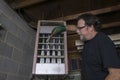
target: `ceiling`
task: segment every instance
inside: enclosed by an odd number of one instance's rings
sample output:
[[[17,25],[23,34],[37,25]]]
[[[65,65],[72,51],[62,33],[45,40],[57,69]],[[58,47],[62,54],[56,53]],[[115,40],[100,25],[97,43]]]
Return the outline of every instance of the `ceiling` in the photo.
[[[37,21],[40,20],[63,20],[67,22],[67,25],[76,25],[76,19],[78,15],[85,13],[92,13],[99,17],[102,23],[103,23],[102,28],[103,32],[104,32],[108,34],[120,33],[120,0],[73,0],[75,1],[71,0],[5,0],[10,6],[13,9],[23,18],[25,19],[30,26],[31,28],[36,29]],[[74,51],[76,51],[75,42],[75,40],[79,39],[79,36],[73,31],[68,31],[68,48],[69,52]]]

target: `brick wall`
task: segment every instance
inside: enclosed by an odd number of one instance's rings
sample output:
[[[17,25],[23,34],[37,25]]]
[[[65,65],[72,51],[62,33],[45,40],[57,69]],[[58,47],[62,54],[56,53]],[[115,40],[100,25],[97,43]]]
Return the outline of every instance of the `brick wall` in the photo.
[[[5,0],[0,0],[0,25],[1,23],[3,28],[4,26],[4,30],[0,31],[0,80],[30,80],[31,75],[32,71],[32,63],[34,50],[35,34],[36,34],[35,31],[30,28],[25,21],[18,16],[4,1]]]

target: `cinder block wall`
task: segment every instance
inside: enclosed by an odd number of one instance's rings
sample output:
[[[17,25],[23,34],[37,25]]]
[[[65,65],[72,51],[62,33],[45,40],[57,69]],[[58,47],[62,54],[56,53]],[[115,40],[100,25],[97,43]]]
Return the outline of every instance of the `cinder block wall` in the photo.
[[[32,63],[34,51],[35,35],[36,35],[35,31],[28,26],[26,22],[17,15],[4,1],[5,0],[0,0],[0,22],[4,28],[5,30],[0,31],[0,80],[30,80],[31,75],[32,71]]]

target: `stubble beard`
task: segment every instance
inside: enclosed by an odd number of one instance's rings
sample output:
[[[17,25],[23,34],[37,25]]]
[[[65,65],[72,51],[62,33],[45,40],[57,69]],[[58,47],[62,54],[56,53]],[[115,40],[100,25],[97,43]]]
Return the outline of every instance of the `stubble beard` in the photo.
[[[80,35],[80,40],[83,42],[87,41],[86,37],[84,35]]]

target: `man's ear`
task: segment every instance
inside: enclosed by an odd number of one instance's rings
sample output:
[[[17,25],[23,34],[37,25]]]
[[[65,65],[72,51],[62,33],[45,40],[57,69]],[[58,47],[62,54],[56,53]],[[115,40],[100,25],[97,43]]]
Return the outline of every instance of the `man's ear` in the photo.
[[[95,30],[93,25],[92,24],[89,28],[90,32]]]

